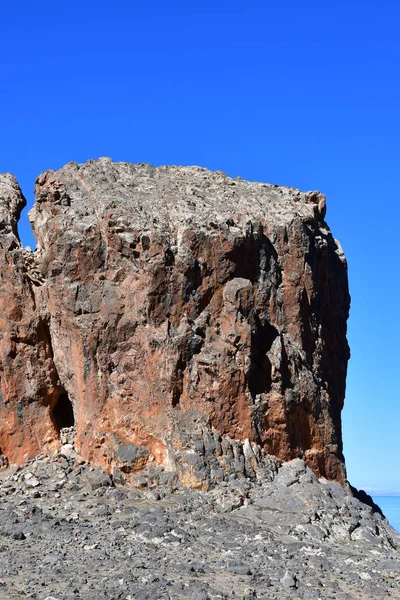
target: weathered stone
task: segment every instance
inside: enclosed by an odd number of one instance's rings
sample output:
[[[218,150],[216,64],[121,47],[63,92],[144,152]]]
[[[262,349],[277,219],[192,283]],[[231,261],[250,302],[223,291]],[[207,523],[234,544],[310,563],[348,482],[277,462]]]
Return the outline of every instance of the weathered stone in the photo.
[[[21,248],[17,232],[17,222],[21,211],[25,205],[25,200],[15,179],[11,174],[0,175],[0,450],[8,459],[10,463],[23,462],[26,456],[34,456],[44,448],[51,449],[57,435],[51,416],[51,409],[56,401],[59,390],[58,376],[54,365],[47,314],[47,308],[36,288],[39,284],[35,275],[31,254]],[[26,261],[28,255],[31,260]]]
[[[125,479],[120,469],[114,465],[111,472],[113,482],[120,485],[124,485],[125,483]]]
[[[8,600],[17,597],[45,598],[50,595],[62,599],[73,593],[83,600],[109,600],[113,598],[173,598],[192,599],[204,591],[213,600],[219,598],[262,598],[266,599],[309,598],[381,598],[397,600],[400,583],[399,537],[375,508],[363,504],[337,483],[317,479],[303,461],[297,459],[278,468],[273,481],[252,481],[248,479],[231,479],[205,493],[181,487],[174,493],[160,484],[155,489],[145,485],[141,490],[126,485],[123,492],[106,484],[92,491],[92,483],[104,479],[104,472],[89,465],[79,465],[73,455],[70,460],[72,471],[67,473],[62,466],[63,456],[58,453],[51,460],[42,454],[17,470],[3,471],[0,477],[0,535],[1,599]],[[24,482],[41,478],[40,496],[27,495]],[[153,481],[158,468],[155,464],[142,470]],[[61,476],[66,482],[58,492],[53,493]],[[79,476],[82,486],[78,492],[72,485]],[[359,526],[348,535],[348,531],[356,521]],[[356,534],[361,531],[367,533],[367,538]]]
[[[40,481],[34,476],[31,477],[25,480],[25,484],[29,487],[36,487],[40,485]]]
[[[147,462],[150,452],[144,447],[129,442],[119,445],[117,450],[118,454],[118,459],[122,464],[120,468],[122,472],[127,473],[140,470]]]
[[[288,571],[286,571],[284,576],[281,580],[282,584],[285,589],[296,588],[297,586],[296,582],[296,578]]]
[[[15,225],[25,201],[12,175],[0,176],[0,256],[2,277],[0,283],[0,372],[2,401],[0,405],[0,450],[12,463],[56,447],[65,428],[76,427],[76,448],[83,457],[109,470],[114,465],[133,473],[155,462],[185,478],[185,484],[206,488],[221,471],[260,478],[259,450],[283,460],[303,457],[316,473],[344,483],[340,412],[343,404],[348,353],[346,326],[349,304],[346,263],[343,254],[324,221],[326,199],[317,192],[305,194],[293,189],[247,182],[195,167],[153,167],[101,160],[79,165],[72,162],[59,171],[43,173],[36,182],[36,203],[30,214],[38,245],[34,254],[20,248]],[[146,449],[127,462],[119,455],[137,447]],[[185,469],[190,451],[203,458]]]

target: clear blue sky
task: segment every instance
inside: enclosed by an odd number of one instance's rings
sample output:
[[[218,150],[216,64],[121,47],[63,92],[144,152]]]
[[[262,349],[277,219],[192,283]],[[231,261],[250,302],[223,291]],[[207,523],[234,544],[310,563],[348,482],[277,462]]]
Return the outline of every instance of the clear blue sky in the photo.
[[[400,47],[399,40],[400,10],[398,1],[329,2],[211,1],[134,2],[130,1],[11,2],[3,0],[1,10],[0,35],[0,171],[12,171],[17,177],[31,205],[34,179],[42,170],[108,155],[117,160],[163,164],[194,164],[224,171],[233,176],[323,191],[328,197],[328,221],[333,232],[342,242],[349,264],[352,305],[348,336],[352,350],[344,415],[344,438],[349,478],[354,485],[400,491],[399,446],[400,401],[397,375],[400,370],[399,277]],[[24,243],[31,243],[25,223],[20,228]]]

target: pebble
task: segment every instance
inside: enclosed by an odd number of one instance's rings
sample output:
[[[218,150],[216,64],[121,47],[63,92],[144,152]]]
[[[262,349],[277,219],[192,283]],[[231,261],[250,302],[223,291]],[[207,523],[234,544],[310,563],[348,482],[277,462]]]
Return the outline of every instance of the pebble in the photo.
[[[288,571],[287,570],[284,576],[280,581],[285,589],[296,588],[297,586],[295,577]]]

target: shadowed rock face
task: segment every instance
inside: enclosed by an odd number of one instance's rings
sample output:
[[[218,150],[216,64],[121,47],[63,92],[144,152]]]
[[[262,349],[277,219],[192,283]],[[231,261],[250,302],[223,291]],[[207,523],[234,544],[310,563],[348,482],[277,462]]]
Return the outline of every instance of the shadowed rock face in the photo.
[[[195,167],[155,167],[100,160],[81,165],[70,163],[58,172],[44,172],[36,182],[36,204],[29,214],[39,247],[33,254],[21,249],[15,227],[24,199],[14,179],[8,175],[0,176],[0,273],[0,373],[2,400],[0,406],[0,449],[12,463],[59,444],[59,413],[71,402],[79,452],[88,459],[109,468],[115,465],[132,475],[156,462],[178,472],[183,483],[198,487],[235,469],[251,470],[266,452],[284,461],[302,456],[316,474],[345,482],[340,417],[343,404],[348,353],[346,327],[349,305],[346,261],[325,222],[325,198],[320,194],[244,181]]]

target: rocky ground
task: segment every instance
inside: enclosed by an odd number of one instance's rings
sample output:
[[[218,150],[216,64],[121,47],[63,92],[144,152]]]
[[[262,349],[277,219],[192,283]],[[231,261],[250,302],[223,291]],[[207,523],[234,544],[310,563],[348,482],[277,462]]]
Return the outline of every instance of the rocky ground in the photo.
[[[76,454],[71,444],[65,444],[53,458],[42,454],[22,467],[10,467],[0,473],[0,599],[74,600],[151,599],[232,599],[241,598],[349,600],[400,598],[400,539],[382,516],[344,491],[338,484],[316,478],[300,459],[284,464],[269,482],[261,483],[234,476],[206,493],[187,489],[175,489],[175,479],[166,472],[155,487],[148,478],[138,476],[135,487],[124,484],[122,473],[114,472],[114,477],[92,467]]]

